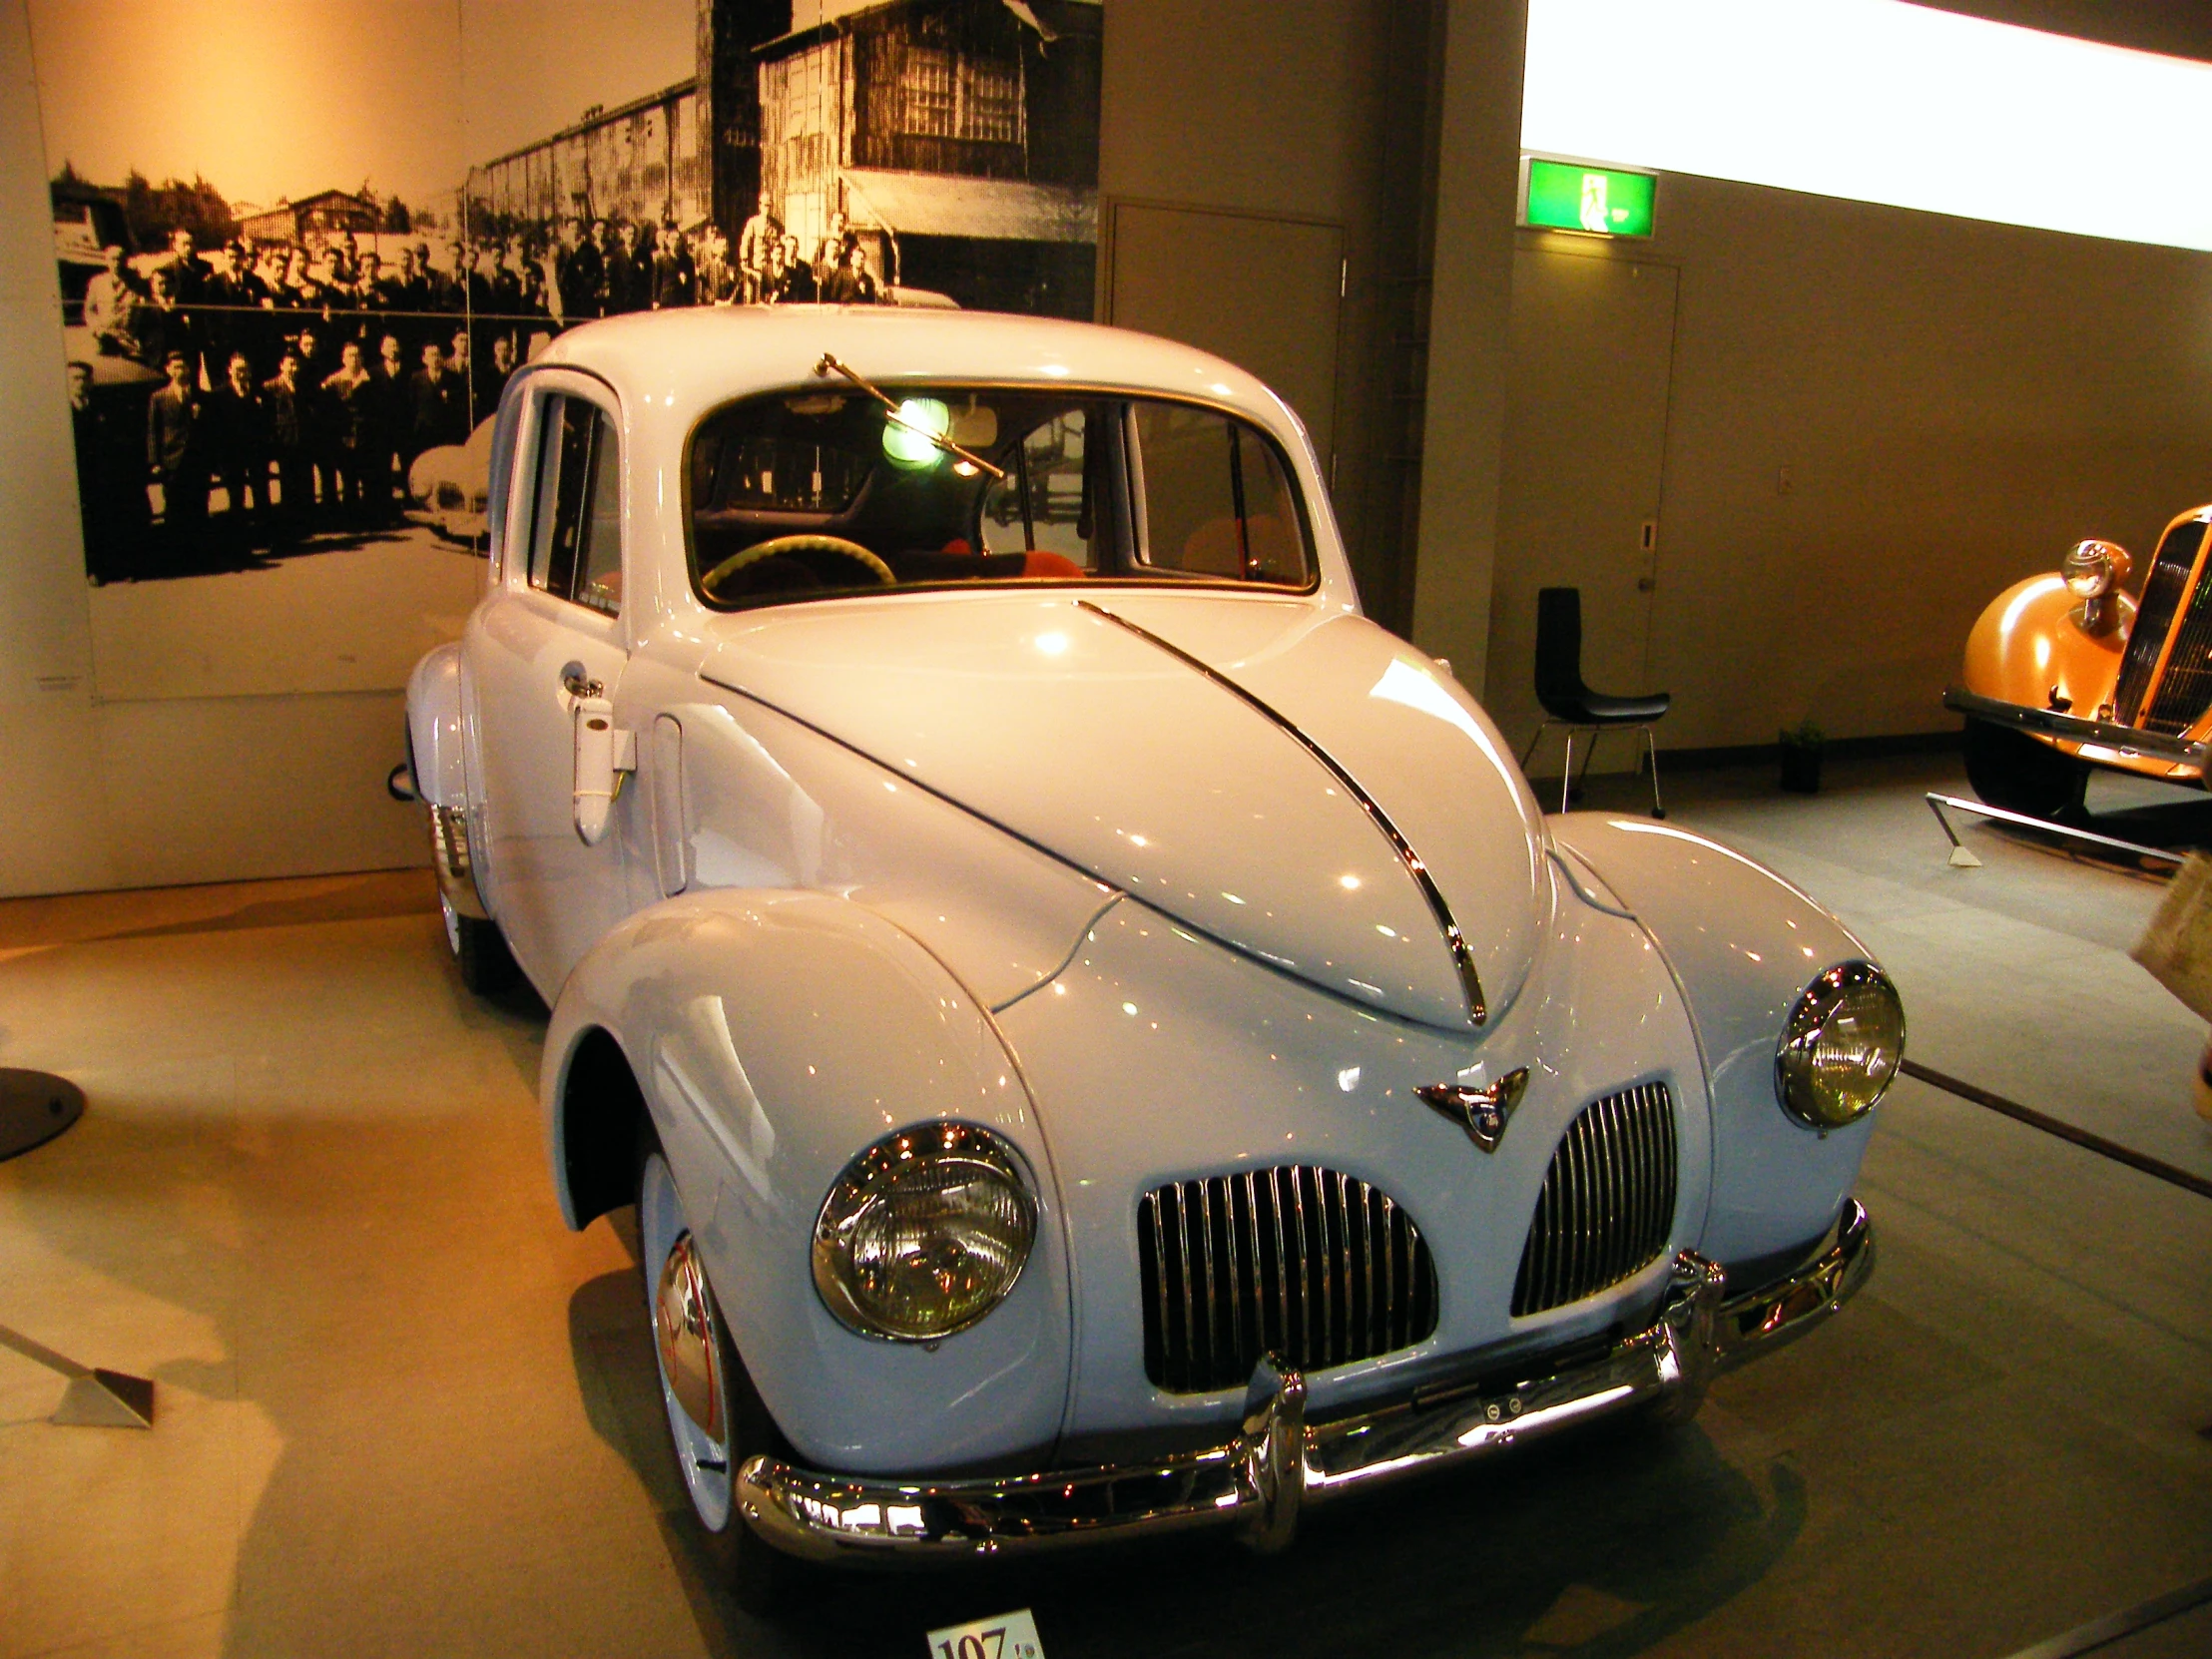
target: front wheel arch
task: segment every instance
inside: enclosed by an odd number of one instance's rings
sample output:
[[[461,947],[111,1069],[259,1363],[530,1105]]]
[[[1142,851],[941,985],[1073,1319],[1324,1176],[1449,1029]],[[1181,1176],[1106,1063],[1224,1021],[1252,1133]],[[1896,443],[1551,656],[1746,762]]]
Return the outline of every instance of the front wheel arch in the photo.
[[[601,1026],[582,1033],[567,1064],[559,1107],[563,1187],[572,1226],[580,1229],[593,1220],[633,1202],[637,1150],[647,1110],[642,1090],[619,1042]]]

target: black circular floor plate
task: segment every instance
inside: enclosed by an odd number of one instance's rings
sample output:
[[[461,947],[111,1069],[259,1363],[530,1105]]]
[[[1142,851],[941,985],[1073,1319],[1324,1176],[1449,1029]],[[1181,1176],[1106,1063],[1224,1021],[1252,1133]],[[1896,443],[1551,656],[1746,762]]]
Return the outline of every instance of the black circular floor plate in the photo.
[[[85,1110],[85,1095],[75,1084],[49,1073],[0,1067],[0,1161],[12,1158],[60,1135],[79,1119]]]

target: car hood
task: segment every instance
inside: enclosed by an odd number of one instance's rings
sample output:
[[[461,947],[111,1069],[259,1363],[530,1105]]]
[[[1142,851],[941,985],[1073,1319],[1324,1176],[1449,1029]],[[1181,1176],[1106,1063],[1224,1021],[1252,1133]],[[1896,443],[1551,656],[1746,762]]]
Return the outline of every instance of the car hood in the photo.
[[[1506,1006],[1527,978],[1540,930],[1542,832],[1539,811],[1488,720],[1439,666],[1363,619],[1309,602],[1099,589],[1091,593],[915,595],[798,605],[718,619],[703,678],[768,704],[1222,943],[1356,1002],[1435,1027],[1464,1030]]]

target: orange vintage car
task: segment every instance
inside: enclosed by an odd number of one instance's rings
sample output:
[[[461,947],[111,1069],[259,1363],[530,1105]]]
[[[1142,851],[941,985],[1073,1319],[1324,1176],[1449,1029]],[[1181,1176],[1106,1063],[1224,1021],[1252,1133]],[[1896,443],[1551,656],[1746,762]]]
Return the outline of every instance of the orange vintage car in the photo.
[[[1965,765],[1972,788],[1987,804],[2049,820],[2078,815],[2090,770],[2097,766],[2204,788],[2212,737],[2212,575],[2206,571],[2211,504],[2174,517],[2161,534],[2137,598],[2121,590],[2133,567],[2127,551],[2108,541],[2084,540],[2065,553],[2058,571],[2022,580],[1985,608],[1967,640],[1962,683],[1945,691],[1944,705],[1965,717]]]

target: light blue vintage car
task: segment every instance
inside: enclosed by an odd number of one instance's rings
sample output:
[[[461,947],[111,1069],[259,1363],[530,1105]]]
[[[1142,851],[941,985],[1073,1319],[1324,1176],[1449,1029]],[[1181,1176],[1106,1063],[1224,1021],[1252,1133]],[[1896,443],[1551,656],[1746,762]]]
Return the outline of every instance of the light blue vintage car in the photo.
[[[789,1556],[858,1564],[1023,1551],[1184,1528],[1227,1527],[1263,1549],[1288,1543],[1302,1508],[1632,1407],[1687,1415],[1715,1372],[1800,1335],[1855,1292],[1874,1263],[1868,1218],[1850,1194],[1905,1032],[1891,982],[1833,916],[1746,856],[1669,824],[1592,814],[1545,819],[1489,720],[1440,665],[1362,618],[1312,448],[1292,411],[1242,370],[1160,338],[1030,318],[796,307],[621,318],[572,332],[511,383],[491,451],[489,586],[459,642],[424,659],[408,694],[411,755],[462,976],[482,988],[519,966],[552,1007],[541,1081],[555,1183],[572,1226],[635,1202],[672,1445],[700,1522],[744,1597],[770,1596]]]

